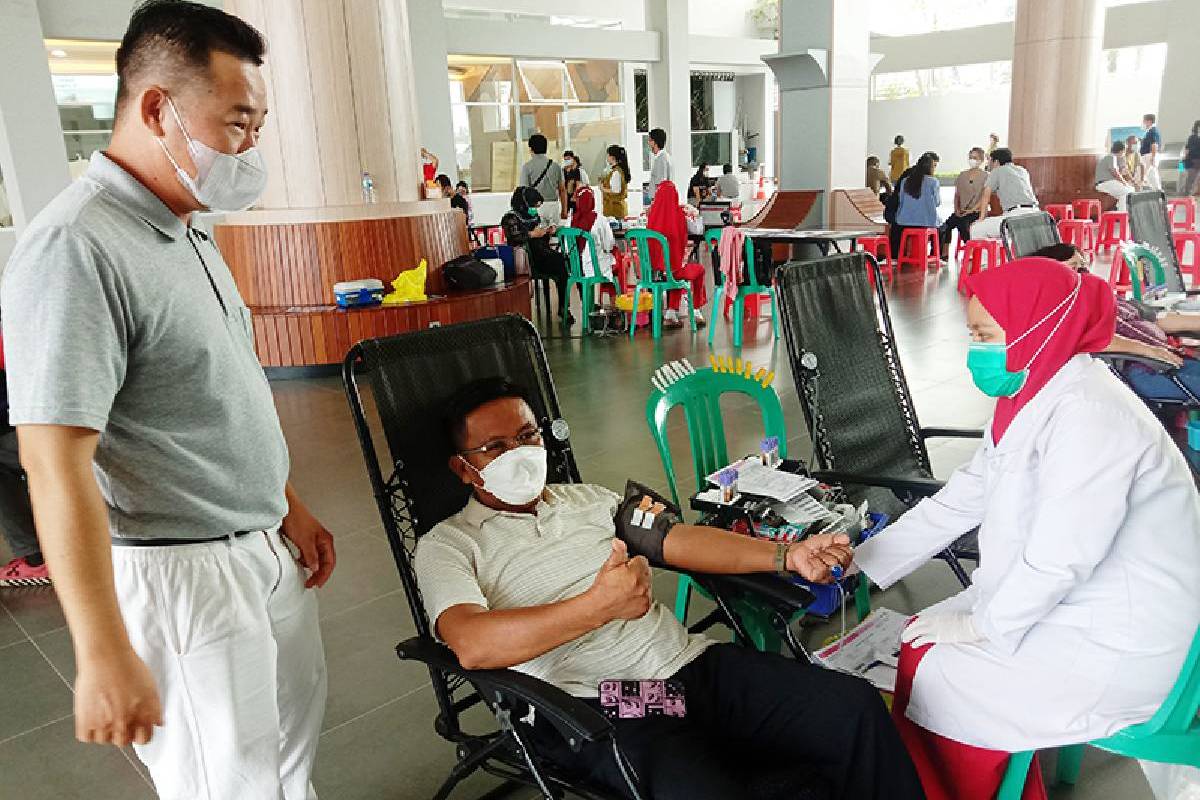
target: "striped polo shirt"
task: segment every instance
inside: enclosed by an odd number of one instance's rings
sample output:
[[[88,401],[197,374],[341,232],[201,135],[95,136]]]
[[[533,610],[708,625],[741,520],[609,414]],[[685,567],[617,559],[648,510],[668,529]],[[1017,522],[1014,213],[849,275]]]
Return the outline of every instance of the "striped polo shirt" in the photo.
[[[539,606],[561,601],[586,592],[609,556],[615,532],[613,517],[621,498],[607,489],[592,484],[549,485],[533,514],[515,514],[492,510],[472,498],[464,509],[433,528],[418,544],[415,564],[418,581],[429,617],[435,623],[444,611],[458,604],[472,604],[495,610]],[[654,601],[648,613],[636,620],[615,620],[575,640],[517,666],[517,670],[546,681],[577,697],[596,698],[601,679],[667,679],[703,652],[711,642],[702,636],[689,634],[666,606]]]

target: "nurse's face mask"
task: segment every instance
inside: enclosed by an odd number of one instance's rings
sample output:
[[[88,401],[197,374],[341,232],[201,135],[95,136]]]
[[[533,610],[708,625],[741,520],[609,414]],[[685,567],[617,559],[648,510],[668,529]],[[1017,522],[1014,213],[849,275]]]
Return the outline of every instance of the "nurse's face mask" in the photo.
[[[1077,282],[1071,293],[1044,317],[1010,343],[971,342],[969,346],[967,365],[974,383],[981,392],[992,397],[1010,397],[1016,395],[1024,386],[1028,378],[1030,368],[1057,332],[1074,307],[1081,287],[1081,280],[1077,278]],[[1016,345],[1055,316],[1062,312],[1050,333],[1022,370],[1014,372],[1007,369],[1007,354],[1009,348]]]
[[[167,102],[187,142],[189,153],[197,170],[196,178],[192,178],[179,164],[166,146],[165,137],[158,137],[157,141],[175,168],[178,179],[200,205],[209,210],[220,212],[234,212],[246,209],[260,197],[266,186],[267,174],[261,154],[255,146],[236,154],[223,153],[191,137],[172,99],[168,95]]]

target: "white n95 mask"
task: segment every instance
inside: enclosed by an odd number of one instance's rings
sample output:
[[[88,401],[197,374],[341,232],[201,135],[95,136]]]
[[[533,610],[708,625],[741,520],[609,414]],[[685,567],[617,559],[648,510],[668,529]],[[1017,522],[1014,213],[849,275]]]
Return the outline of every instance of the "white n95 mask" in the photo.
[[[525,506],[540,497],[545,487],[547,474],[547,453],[544,447],[533,445],[526,445],[506,451],[478,472],[484,483],[482,488],[502,502],[511,506]]]
[[[197,169],[197,174],[194,179],[183,169],[171,154],[162,137],[158,138],[159,145],[175,167],[178,178],[198,202],[208,210],[222,212],[234,212],[246,209],[260,197],[266,186],[267,174],[260,151],[254,146],[238,154],[222,153],[191,137],[178,112],[172,99],[168,96],[167,101],[187,141],[189,153]]]

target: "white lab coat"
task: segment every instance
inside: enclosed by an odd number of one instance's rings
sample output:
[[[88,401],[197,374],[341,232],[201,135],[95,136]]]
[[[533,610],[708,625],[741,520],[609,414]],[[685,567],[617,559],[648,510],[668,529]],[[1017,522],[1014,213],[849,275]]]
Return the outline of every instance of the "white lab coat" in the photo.
[[[1186,462],[1159,422],[1135,396],[1098,361],[1077,355],[1019,412],[997,446],[992,444],[990,424],[978,453],[936,495],[920,503],[887,530],[858,549],[855,562],[877,585],[888,587],[978,524],[981,560],[971,587],[930,610],[969,612],[984,639],[979,643],[935,645],[918,665],[907,717],[928,730],[970,745],[1011,752],[1081,742],[1109,735],[1152,716],[1171,688],[1200,621],[1200,501]]]
[[[597,212],[596,217],[589,232],[594,240],[601,274],[612,279],[615,260],[612,251],[615,245],[615,241],[609,219],[601,213]],[[591,257],[591,248],[584,245],[580,250],[582,273],[586,276],[590,277],[595,275]]]

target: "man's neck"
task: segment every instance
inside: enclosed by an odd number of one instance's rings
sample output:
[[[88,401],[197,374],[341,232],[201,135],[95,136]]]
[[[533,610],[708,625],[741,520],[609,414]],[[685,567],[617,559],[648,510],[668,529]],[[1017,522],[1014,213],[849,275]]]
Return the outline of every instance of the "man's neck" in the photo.
[[[183,206],[174,196],[174,186],[165,178],[139,164],[139,153],[143,159],[145,152],[119,135],[114,135],[109,147],[102,153],[134,178],[153,194],[177,217],[186,225],[190,225],[193,210],[189,207]],[[169,179],[178,185],[178,177],[172,174]]]

